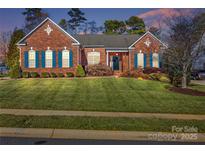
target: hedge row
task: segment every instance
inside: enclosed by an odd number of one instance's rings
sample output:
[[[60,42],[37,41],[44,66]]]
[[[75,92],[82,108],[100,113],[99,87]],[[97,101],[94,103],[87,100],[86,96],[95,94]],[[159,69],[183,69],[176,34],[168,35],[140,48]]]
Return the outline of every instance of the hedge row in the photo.
[[[74,77],[74,74],[71,72],[67,72],[65,76],[63,73],[58,73],[50,72],[52,73],[44,72],[43,72],[40,74],[36,72],[23,72],[22,75],[23,78],[31,78],[29,77],[34,78],[38,78],[39,77],[46,78],[53,77],[51,78],[62,77]]]

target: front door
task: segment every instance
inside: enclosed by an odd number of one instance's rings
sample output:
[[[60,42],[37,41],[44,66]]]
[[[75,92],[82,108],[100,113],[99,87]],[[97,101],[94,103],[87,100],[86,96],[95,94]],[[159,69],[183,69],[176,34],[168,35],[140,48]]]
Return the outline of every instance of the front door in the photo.
[[[113,70],[119,70],[119,56],[113,56]]]

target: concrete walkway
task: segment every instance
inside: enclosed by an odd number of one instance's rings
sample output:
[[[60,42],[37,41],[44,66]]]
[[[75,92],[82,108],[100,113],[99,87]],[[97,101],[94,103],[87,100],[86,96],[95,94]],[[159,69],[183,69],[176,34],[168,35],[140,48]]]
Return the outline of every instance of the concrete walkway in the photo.
[[[143,141],[141,140],[148,141],[169,141],[190,142],[205,142],[205,133],[192,133],[195,137],[191,139],[189,138],[185,139],[184,136],[186,135],[190,135],[190,133],[178,133],[164,132],[160,132],[130,131],[117,131],[97,130],[84,130],[64,129],[55,129],[35,128],[12,128],[0,127],[0,137],[26,137],[45,138],[49,138],[70,139],[89,139],[110,140],[138,140]]]
[[[157,113],[139,113],[121,112],[102,112],[84,111],[69,111],[51,110],[39,110],[21,109],[0,109],[0,114],[22,115],[29,116],[80,116],[99,117],[119,117],[138,118],[153,118],[172,119],[191,120],[205,120],[205,115],[184,114],[175,114]]]

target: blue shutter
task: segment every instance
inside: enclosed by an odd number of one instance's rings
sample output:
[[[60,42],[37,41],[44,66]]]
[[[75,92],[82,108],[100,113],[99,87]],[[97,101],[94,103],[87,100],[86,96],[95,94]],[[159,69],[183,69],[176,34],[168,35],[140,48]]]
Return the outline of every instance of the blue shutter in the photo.
[[[61,68],[62,68],[62,51],[59,51],[58,54],[58,67]]]
[[[55,68],[56,66],[56,52],[54,50],[52,53],[52,67]]]
[[[153,59],[152,61],[153,57],[152,52],[150,52],[150,67],[153,67]]]
[[[28,68],[28,51],[24,51],[24,67],[27,68]]]
[[[161,57],[159,53],[158,54],[158,67],[161,68]]]
[[[138,66],[138,54],[136,52],[134,55],[134,68],[137,68]]]
[[[39,52],[37,51],[35,51],[35,68],[38,68],[39,66]]]
[[[42,68],[45,68],[45,51],[43,51],[41,52],[42,56]]]
[[[146,68],[146,54],[144,52],[144,68]]]
[[[70,50],[69,55],[69,66],[72,67],[73,67],[73,54],[72,50]]]

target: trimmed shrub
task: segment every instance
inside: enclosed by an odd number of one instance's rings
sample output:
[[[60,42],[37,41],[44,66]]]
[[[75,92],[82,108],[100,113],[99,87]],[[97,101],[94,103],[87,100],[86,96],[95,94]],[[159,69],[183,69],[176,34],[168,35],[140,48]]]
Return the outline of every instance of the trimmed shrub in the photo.
[[[149,74],[150,79],[153,80],[159,80],[160,76],[161,77],[160,73],[153,73]]]
[[[97,64],[95,65],[91,65],[86,67],[86,71],[87,75],[92,76],[108,76],[113,75],[113,71],[112,70],[109,66],[101,64]]]
[[[20,71],[19,66],[15,65],[17,66],[15,66],[11,68],[10,68],[9,72],[9,76],[12,78],[20,78],[21,76],[20,75]]]
[[[53,78],[56,78],[57,77],[56,73],[52,72],[51,74],[50,72],[50,76]]]
[[[85,77],[85,72],[82,66],[80,65],[78,65],[76,71],[76,76],[79,77]]]
[[[136,78],[139,80],[143,80],[143,78],[141,77]]]
[[[170,83],[170,79],[169,78],[165,76],[161,76],[159,79],[159,81],[163,82]]]
[[[22,75],[23,78],[29,78],[29,72],[23,72]]]
[[[130,71],[124,71],[119,75],[122,77],[130,77]]]
[[[57,76],[60,77],[64,77],[64,74],[62,73],[58,73]]]
[[[71,72],[67,72],[66,75],[68,77],[74,77],[74,74]]]
[[[40,76],[39,75],[37,72],[31,72],[30,75],[32,78],[36,78]]]
[[[50,76],[48,72],[42,72],[41,75],[42,78],[49,78]]]
[[[147,74],[156,73],[161,73],[163,71],[159,68],[151,67],[146,67],[148,68],[144,68],[143,73]]]

